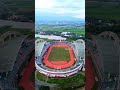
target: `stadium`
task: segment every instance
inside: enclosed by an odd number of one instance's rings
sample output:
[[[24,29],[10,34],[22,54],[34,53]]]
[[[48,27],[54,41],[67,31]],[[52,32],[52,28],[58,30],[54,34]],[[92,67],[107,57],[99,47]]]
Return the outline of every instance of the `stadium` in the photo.
[[[37,39],[35,42],[35,57],[36,59],[35,64],[37,71],[49,77],[68,77],[78,73],[79,72],[84,68],[85,52],[85,42],[81,39],[71,42],[63,41],[61,41],[47,42],[41,39]]]

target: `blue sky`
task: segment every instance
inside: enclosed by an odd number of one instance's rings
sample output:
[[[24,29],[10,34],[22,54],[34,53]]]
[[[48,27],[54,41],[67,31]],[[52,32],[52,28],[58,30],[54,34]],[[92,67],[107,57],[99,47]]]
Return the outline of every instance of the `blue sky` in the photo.
[[[48,19],[54,19],[52,18],[57,19],[71,19],[80,20],[84,20],[85,18],[85,0],[35,0],[35,9],[36,19],[41,18],[42,20],[42,18],[46,19],[50,18]]]

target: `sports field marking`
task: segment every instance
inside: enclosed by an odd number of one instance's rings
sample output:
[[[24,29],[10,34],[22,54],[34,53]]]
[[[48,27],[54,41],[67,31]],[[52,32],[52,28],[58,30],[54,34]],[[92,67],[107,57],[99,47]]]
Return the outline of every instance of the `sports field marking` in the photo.
[[[65,61],[69,61],[70,60],[70,56],[68,48],[64,47],[53,47],[48,58],[49,61],[62,61],[60,60]]]

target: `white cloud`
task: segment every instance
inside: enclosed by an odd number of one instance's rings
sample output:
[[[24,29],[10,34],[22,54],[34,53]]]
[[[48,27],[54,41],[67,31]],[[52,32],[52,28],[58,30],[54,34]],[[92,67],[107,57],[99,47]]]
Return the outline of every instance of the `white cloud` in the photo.
[[[45,9],[54,8],[57,4],[58,3],[52,0],[35,0],[35,8],[40,9]]]
[[[74,18],[83,19],[85,18],[85,15],[77,15],[73,16]]]
[[[38,11],[42,13],[58,14],[61,15],[69,15],[70,16],[71,14],[71,17],[78,18],[83,18],[81,19],[85,18],[85,0],[35,0],[35,7],[37,10],[35,11]]]
[[[85,0],[35,0],[35,8],[44,9],[57,8],[84,8],[85,6]]]

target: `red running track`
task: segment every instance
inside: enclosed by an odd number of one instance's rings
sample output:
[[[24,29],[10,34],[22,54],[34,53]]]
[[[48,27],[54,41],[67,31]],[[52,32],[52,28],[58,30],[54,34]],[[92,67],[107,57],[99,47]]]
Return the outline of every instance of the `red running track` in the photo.
[[[94,79],[94,74],[92,70],[91,63],[90,65],[90,60],[89,56],[86,56],[85,67],[86,71],[85,69],[86,75],[86,83],[85,90],[91,90],[94,85],[95,80]]]
[[[25,90],[35,90],[35,89],[34,85],[32,81],[30,81],[30,78],[34,69],[35,56],[33,55],[31,60],[27,67],[26,67],[24,72],[23,75],[22,79],[20,80],[19,85],[20,86],[24,87]]]
[[[58,69],[62,69],[67,68],[73,65],[75,61],[74,60],[75,57],[74,56],[72,48],[68,45],[67,44],[59,43],[60,44],[55,44],[50,46],[48,50],[48,51],[44,57],[43,61],[45,64],[47,66],[51,68]],[[65,61],[66,60],[56,61],[58,60],[54,61],[56,60],[50,61],[49,62],[48,58],[50,54],[53,47],[64,47],[68,48],[69,52],[70,58],[69,62]]]

